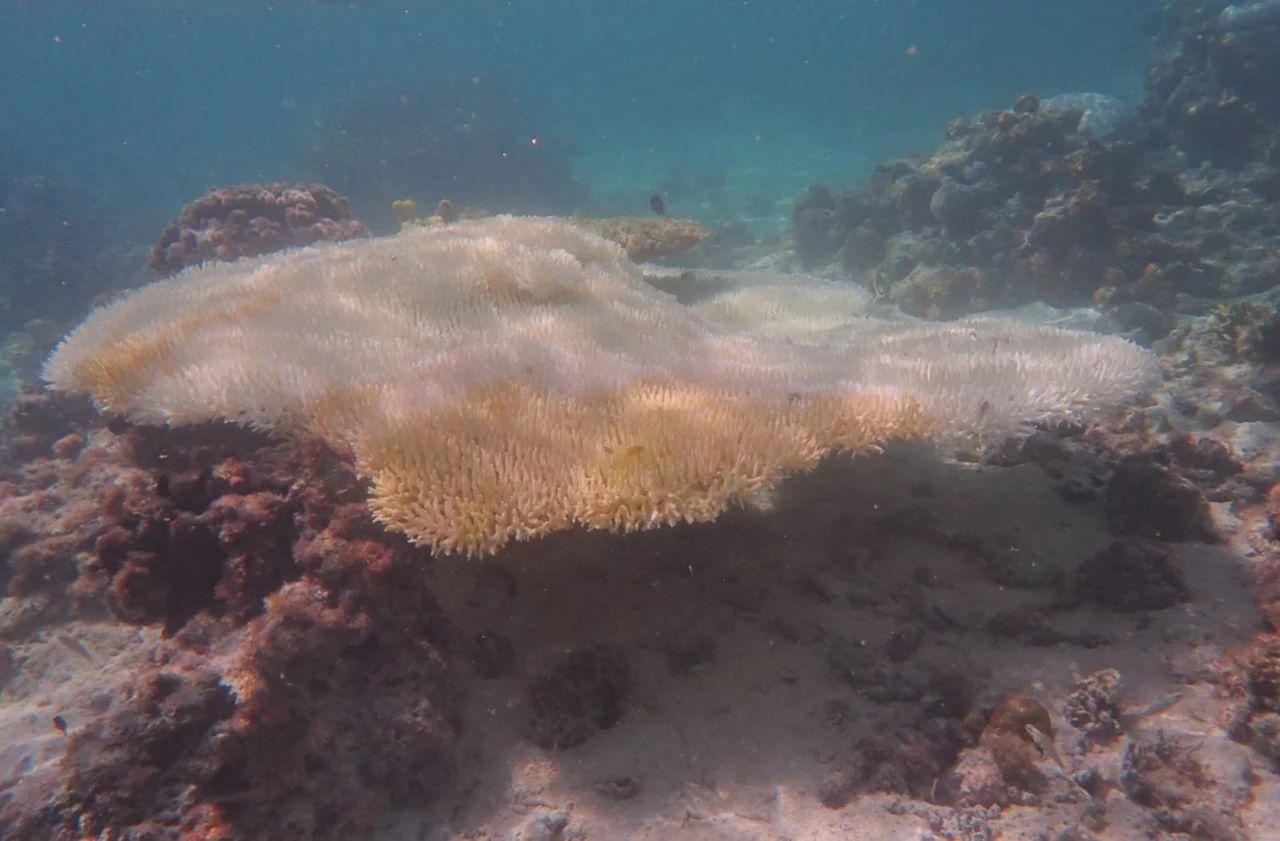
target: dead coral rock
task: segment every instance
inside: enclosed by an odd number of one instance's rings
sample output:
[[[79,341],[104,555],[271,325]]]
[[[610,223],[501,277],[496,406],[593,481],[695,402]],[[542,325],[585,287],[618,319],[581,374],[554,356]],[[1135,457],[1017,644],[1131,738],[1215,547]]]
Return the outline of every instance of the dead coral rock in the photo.
[[[946,144],[930,157],[890,162],[878,167],[866,186],[848,195],[817,188],[797,204],[793,225],[798,255],[811,266],[843,246],[842,261],[852,269],[873,269],[893,288],[919,266],[955,265],[980,272],[981,296],[957,283],[946,306],[931,307],[929,285],[915,282],[891,294],[927,317],[944,318],[992,306],[1025,302],[1038,297],[1053,301],[1080,300],[1093,290],[1081,287],[1083,278],[1097,279],[1121,261],[1111,246],[1134,227],[1125,213],[1133,180],[1139,177],[1142,150],[1119,142],[1095,143],[1080,126],[1080,111],[1068,114],[1002,109],[949,125]],[[873,231],[886,243],[881,259],[876,249],[851,249],[855,231]]]
[[[955,777],[955,801],[962,806],[993,806],[1007,803],[1006,789],[1007,785],[990,747],[976,746],[962,751],[952,772]]]
[[[792,225],[797,253],[805,265],[816,267],[837,254],[850,270],[875,270],[891,290],[917,265],[944,264],[980,269],[990,282],[972,309],[1017,305],[1037,300],[1078,306],[1101,292],[1114,304],[1145,302],[1167,311],[1182,296],[1205,298],[1253,294],[1275,286],[1274,245],[1277,229],[1267,206],[1280,191],[1276,134],[1280,108],[1262,79],[1277,68],[1269,27],[1223,33],[1213,18],[1223,5],[1169,1],[1152,15],[1164,21],[1184,14],[1191,5],[1205,18],[1158,46],[1148,76],[1147,92],[1136,115],[1106,96],[1070,94],[1036,108],[1018,104],[947,124],[944,144],[930,155],[882,164],[865,185],[847,194],[818,186],[797,203]],[[881,261],[852,260],[846,243],[857,230],[873,230],[888,243]],[[1153,340],[1169,329],[1156,322],[1148,334]],[[1260,409],[1251,400],[1239,410],[1252,416]]]
[[[119,464],[110,452],[94,444],[59,454],[48,448],[24,464],[13,466],[0,485],[0,598],[0,628],[0,636],[21,638],[54,619],[82,618],[103,619],[100,583],[93,583],[82,572],[91,565],[93,543],[113,519],[106,509],[111,495],[124,496],[125,489],[146,481],[142,473]],[[0,437],[0,449],[23,435],[10,426]]]
[[[793,209],[793,226],[796,253],[804,267],[814,267],[835,253],[848,240],[844,229],[848,223],[844,210],[847,204],[847,199],[825,184],[814,184],[807,193],[796,200]],[[866,260],[859,262],[871,263],[870,255]],[[883,236],[879,246],[883,249]],[[857,252],[852,255],[857,262]]]
[[[1083,732],[1093,742],[1105,742],[1112,740],[1121,733],[1120,712],[1114,699],[1120,684],[1120,673],[1114,669],[1104,669],[1089,675],[1078,682],[1064,704],[1063,715],[1071,726]]]
[[[694,220],[659,217],[618,217],[599,219],[574,217],[571,221],[612,241],[623,247],[632,261],[643,262],[676,255],[687,251],[709,238],[712,232]]]
[[[9,576],[7,587],[8,595],[21,599],[43,594],[50,596],[63,591],[79,577],[75,564],[69,562],[81,547],[81,535],[69,534],[38,538],[7,553],[7,565]],[[5,574],[0,571],[0,581]]]
[[[610,729],[622,721],[629,700],[631,677],[630,665],[624,653],[614,646],[600,645],[593,648],[571,652],[559,666],[533,683],[527,695],[527,739],[541,747],[560,750],[583,744],[599,730]]]
[[[640,794],[643,788],[640,781],[630,775],[615,775],[601,778],[595,781],[591,786],[594,791],[609,800],[622,801],[631,800]]]
[[[1210,781],[1206,776],[1202,765],[1194,756],[1194,744],[1159,734],[1155,740],[1133,740],[1126,748],[1123,760],[1121,783],[1127,795],[1136,802],[1149,808],[1180,808],[1199,798],[1199,790],[1207,787]]]
[[[1040,745],[1048,745],[1052,753],[1053,726],[1047,709],[1037,700],[1027,695],[1011,694],[1000,699],[985,721],[976,712],[966,720],[965,727],[970,733],[978,732],[978,744],[963,751],[953,772],[957,802],[963,806],[1004,806],[1026,802],[1045,788],[1046,780],[1038,765],[1044,759]]]
[[[32,529],[30,524],[15,518],[0,519],[0,559],[8,559],[12,552],[38,539],[40,535]],[[4,574],[6,567],[0,567],[0,575]]]
[[[1110,530],[1117,535],[1134,535],[1173,542],[1217,539],[1210,522],[1207,501],[1200,489],[1168,468],[1154,462],[1149,456],[1137,455],[1124,458],[1117,466],[1108,483],[1105,492],[1105,512]]]
[[[185,207],[177,219],[166,228],[149,256],[149,265],[158,274],[169,276],[189,266],[208,261],[232,261],[323,241],[337,241],[368,236],[368,228],[352,217],[348,199],[327,187],[316,184],[293,185],[272,183],[237,186],[213,190]]]
[[[1077,596],[1115,611],[1132,612],[1167,609],[1188,600],[1189,594],[1183,575],[1168,550],[1154,542],[1138,539],[1117,540],[1101,552],[1082,563],[1072,574],[1072,589]]]
[[[981,272],[974,268],[962,268],[920,265],[911,271],[904,280],[893,286],[891,299],[907,313],[931,320],[951,320],[973,310],[976,297],[980,294],[984,281]]]
[[[1280,715],[1280,636],[1273,634],[1261,634],[1246,648],[1233,654],[1225,660],[1219,690],[1224,702],[1222,722],[1234,740],[1251,746],[1260,753],[1280,764],[1280,753],[1277,749],[1277,715]]]
[[[307,793],[318,806],[334,795],[347,801],[354,826],[367,826],[383,812],[431,797],[448,778],[459,704],[444,663],[449,631],[432,596],[419,554],[397,540],[385,540],[359,504],[336,510],[332,525],[319,532],[308,531],[299,539],[295,555],[307,574],[300,580],[286,585],[269,599],[269,613],[250,624],[251,639],[242,649],[240,667],[251,667],[236,684],[253,695],[240,713],[259,726],[269,725],[276,715],[305,723],[309,741],[299,745],[287,742],[274,746],[276,768],[286,763],[295,783],[305,778]],[[267,759],[265,747],[252,749],[259,763]]]
[[[200,750],[201,744],[212,745],[229,735],[229,721],[236,706],[232,695],[212,670],[189,675],[178,669],[160,669],[138,676],[127,697],[119,699],[107,715],[71,736],[65,762],[74,771],[66,784],[72,807],[56,811],[56,824],[65,831],[74,828],[91,836],[106,836],[119,827],[129,827],[137,837],[161,837],[172,794],[168,787],[173,780],[206,778],[210,788],[229,794],[249,784],[233,765],[223,765],[216,754]]]
[[[1172,467],[1184,478],[1203,488],[1215,488],[1230,479],[1241,475],[1245,469],[1243,464],[1230,448],[1221,442],[1208,438],[1197,439],[1187,435],[1173,436],[1167,443],[1154,447],[1151,453],[1155,459]]]
[[[277,593],[269,615],[243,631],[225,635],[227,626],[198,621],[186,625],[180,647],[163,648],[154,669],[141,672],[126,695],[118,697],[105,717],[78,730],[69,747],[56,810],[12,802],[0,817],[0,827],[15,828],[12,838],[36,841],[88,826],[96,835],[162,838],[162,827],[177,822],[208,837],[246,838],[277,837],[306,828],[299,838],[320,839],[360,838],[385,810],[429,797],[446,775],[453,728],[450,694],[442,685],[439,659],[417,630],[405,633],[407,615],[387,595],[375,600],[368,586],[360,587],[348,567],[347,577],[354,593],[321,589],[317,579],[306,583],[303,593]],[[196,651],[205,647],[231,650],[230,658],[204,657]],[[391,586],[400,594],[418,582],[401,581]],[[230,812],[218,807],[230,800],[237,804]],[[369,609],[384,611],[388,618],[370,616]],[[419,605],[417,620],[430,612]]]
[[[565,830],[569,827],[570,817],[568,812],[557,810],[542,813],[533,817],[526,823],[523,831],[518,833],[518,837],[527,841],[565,841]]]
[[[1164,833],[1174,833],[1207,841],[1244,841],[1247,837],[1239,818],[1216,800],[1213,791],[1218,785],[1195,756],[1198,745],[1190,740],[1158,733],[1154,739],[1133,740],[1127,747],[1122,762],[1121,785],[1131,800],[1154,811],[1154,823]]]
[[[980,213],[985,202],[983,193],[971,186],[948,177],[942,179],[940,186],[936,189],[930,199],[930,212],[934,219],[944,224],[952,233],[971,233],[980,225],[981,219]]]
[[[264,611],[264,598],[297,572],[291,550],[300,530],[294,518],[308,502],[327,508],[330,500],[307,496],[308,482],[318,471],[309,451],[283,448],[263,437],[221,427],[172,431],[138,428],[130,432],[127,449],[140,464],[155,464],[153,495],[137,495],[122,503],[116,526],[98,537],[94,547],[96,563],[91,571],[110,583],[110,606],[122,620],[138,624],[161,622],[170,635],[203,609],[213,609],[247,619]],[[173,564],[172,557],[183,557],[183,564]]]
[[[1116,235],[1109,222],[1106,204],[1107,198],[1098,182],[1090,180],[1071,193],[1054,197],[1047,202],[1043,210],[1035,215],[1031,229],[1032,236],[1051,257],[1062,259],[1078,249],[1091,251],[1108,249],[1114,246]]]
[[[849,272],[863,271],[875,267],[887,257],[887,245],[884,236],[873,229],[865,227],[857,227],[848,234],[840,251],[841,264]]]
[[[1272,557],[1265,561],[1255,582],[1254,590],[1259,611],[1264,620],[1273,632],[1280,631],[1280,558]],[[1280,494],[1274,492],[1270,495],[1280,498]]]
[[[905,729],[892,733],[860,739],[857,746],[863,757],[865,773],[865,788],[870,791],[904,794],[921,799],[929,799],[947,770],[954,765],[964,741],[963,731],[960,722],[934,719],[917,729]]]
[[[1272,713],[1266,713],[1254,717],[1248,724],[1251,737],[1251,745],[1257,752],[1271,761],[1275,767],[1280,768],[1280,714]]]
[[[848,769],[837,769],[829,772],[823,776],[818,785],[818,798],[824,807],[831,809],[841,809],[851,801],[859,784],[858,776],[852,771]]]
[[[111,581],[111,607],[117,618],[133,624],[162,623],[167,633],[173,633],[197,613],[211,605],[225,558],[215,538],[195,516],[184,512],[167,519],[162,512],[157,518],[137,520],[134,530],[118,529],[103,535],[94,546],[99,565]],[[182,558],[182,564],[173,563],[172,558]]]

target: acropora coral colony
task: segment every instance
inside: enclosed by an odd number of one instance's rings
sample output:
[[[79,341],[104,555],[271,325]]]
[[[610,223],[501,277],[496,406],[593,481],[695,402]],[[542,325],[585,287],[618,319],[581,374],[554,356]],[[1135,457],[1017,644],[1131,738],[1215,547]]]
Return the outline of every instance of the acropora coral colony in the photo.
[[[333,243],[230,263],[209,263],[146,287],[96,312],[60,344],[44,368],[52,389],[90,394],[102,408],[145,424],[185,425],[224,420],[287,435],[314,436],[351,455],[371,484],[370,505],[384,525],[431,549],[481,556],[508,543],[578,526],[623,531],[714,519],[729,505],[759,496],[790,472],[808,470],[830,452],[871,452],[887,441],[1006,433],[1054,416],[1085,418],[1135,394],[1157,373],[1153,356],[1123,339],[990,319],[931,325],[875,321],[861,314],[867,295],[854,286],[801,277],[753,278],[747,288],[721,290],[689,306],[656,288],[619,245],[571,220],[499,216],[408,228],[396,236]]]

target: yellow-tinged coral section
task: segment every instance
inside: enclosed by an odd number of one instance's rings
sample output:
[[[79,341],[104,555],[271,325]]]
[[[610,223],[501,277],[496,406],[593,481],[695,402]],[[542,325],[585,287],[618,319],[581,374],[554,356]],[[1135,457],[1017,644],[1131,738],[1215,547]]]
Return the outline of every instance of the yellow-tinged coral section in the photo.
[[[651,217],[615,217],[598,219],[583,217],[572,217],[572,221],[623,247],[631,260],[642,262],[672,256],[685,252],[709,238],[711,231],[694,220],[655,216]]]
[[[767,491],[789,473],[808,470],[831,451],[865,452],[888,440],[920,437],[930,429],[916,401],[880,395],[794,397],[745,394],[698,384],[656,379],[632,383],[620,391],[555,398],[518,382],[497,383],[471,391],[464,400],[407,425],[378,426],[360,437],[362,465],[373,480],[371,505],[380,520],[419,543],[472,555],[488,554],[512,539],[529,540],[576,525],[622,532],[713,520],[729,507]]]
[[[620,217],[598,218],[574,216],[567,220],[623,247],[629,259],[640,263],[684,253],[710,237],[712,231],[694,220],[665,217]],[[447,198],[439,202],[435,213],[429,217],[419,217],[417,203],[406,198],[392,203],[392,207],[400,222],[402,231],[414,227],[448,224],[458,219],[478,219],[490,216],[487,211],[467,207],[459,213]]]

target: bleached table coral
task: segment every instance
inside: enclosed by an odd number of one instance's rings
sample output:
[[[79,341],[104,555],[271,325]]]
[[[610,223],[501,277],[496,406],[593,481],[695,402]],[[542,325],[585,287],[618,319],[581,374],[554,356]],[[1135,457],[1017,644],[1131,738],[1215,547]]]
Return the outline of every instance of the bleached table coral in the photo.
[[[762,494],[790,472],[810,469],[831,452],[871,452],[887,441],[1015,431],[1027,422],[1062,416],[1083,417],[1127,399],[1151,380],[1156,367],[1150,354],[1121,339],[988,319],[926,326],[875,321],[859,315],[864,296],[853,287],[804,278],[759,282],[688,305],[649,284],[619,246],[564,219],[497,217],[405,231],[394,237],[323,245],[240,262],[198,267],[140,290],[94,313],[57,348],[43,371],[53,389],[90,393],[103,408],[145,423],[178,425],[223,420],[286,434],[316,435],[351,454],[372,485],[370,504],[383,524],[434,550],[486,555],[514,539],[528,539],[576,526],[626,531],[715,518],[728,506]]]

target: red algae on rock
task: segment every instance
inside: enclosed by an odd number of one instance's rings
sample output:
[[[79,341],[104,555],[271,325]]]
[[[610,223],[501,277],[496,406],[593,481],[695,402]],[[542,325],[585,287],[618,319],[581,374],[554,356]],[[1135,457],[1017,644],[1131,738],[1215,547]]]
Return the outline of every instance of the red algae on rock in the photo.
[[[38,773],[0,782],[0,836],[17,841],[106,837],[149,839],[339,839],[362,836],[386,810],[425,800],[447,779],[459,710],[446,663],[448,629],[426,583],[430,565],[402,539],[387,536],[368,516],[360,486],[343,462],[319,444],[281,444],[231,427],[203,427],[178,433],[113,424],[112,433],[52,399],[43,416],[68,418],[46,428],[44,451],[8,473],[0,511],[0,534],[10,547],[6,610],[0,614],[0,640],[19,645],[65,623],[132,624],[164,631],[137,641],[128,672],[87,666],[83,693],[92,701],[70,718],[62,753]],[[69,433],[84,438],[77,449],[51,446]]]

